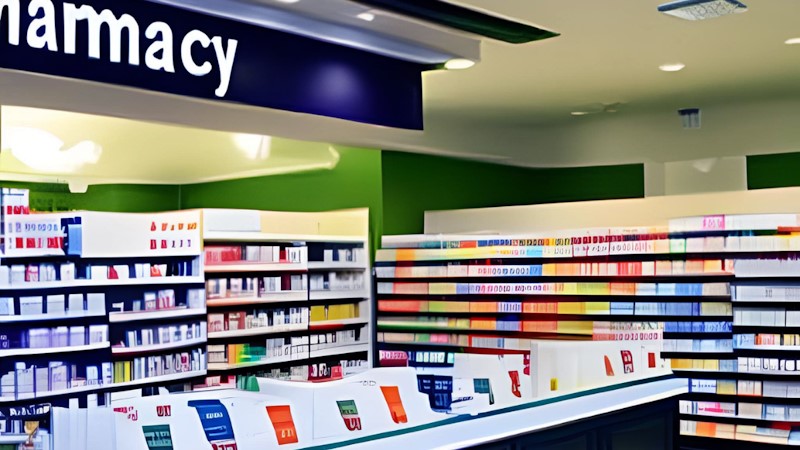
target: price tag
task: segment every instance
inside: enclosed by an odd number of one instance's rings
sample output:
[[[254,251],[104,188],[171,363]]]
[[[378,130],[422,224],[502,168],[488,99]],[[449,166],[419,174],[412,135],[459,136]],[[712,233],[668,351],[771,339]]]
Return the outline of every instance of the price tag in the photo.
[[[712,215],[710,216],[704,216],[703,218],[702,229],[708,231],[721,230],[725,230],[725,215]]]
[[[338,406],[346,427],[350,431],[362,430],[362,425],[356,404],[354,400],[348,400],[346,401],[337,401],[337,406]]]
[[[399,389],[397,386],[381,386],[381,390],[389,410],[392,420],[397,424],[406,423],[409,421],[401,399]]]
[[[267,406],[266,408],[276,434],[276,437],[279,445],[298,443],[299,441],[296,429],[291,412],[290,406],[286,405],[279,406]]]

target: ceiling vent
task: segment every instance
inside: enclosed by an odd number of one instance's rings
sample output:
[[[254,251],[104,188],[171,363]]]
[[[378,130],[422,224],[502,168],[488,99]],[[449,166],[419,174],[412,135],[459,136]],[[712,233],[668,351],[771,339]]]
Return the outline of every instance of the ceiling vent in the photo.
[[[684,129],[697,129],[701,128],[701,112],[699,108],[686,108],[677,110],[680,116],[682,121],[682,125]]]
[[[747,11],[747,6],[736,0],[680,0],[661,5],[657,8],[660,12],[683,19],[695,21],[716,18],[737,13],[742,13]]]

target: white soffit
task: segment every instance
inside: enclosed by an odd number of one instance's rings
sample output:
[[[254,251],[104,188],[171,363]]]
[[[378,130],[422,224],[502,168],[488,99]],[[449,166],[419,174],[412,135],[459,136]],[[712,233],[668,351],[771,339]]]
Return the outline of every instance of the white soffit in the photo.
[[[0,154],[0,177],[9,180],[36,181],[81,181],[89,184],[108,183],[184,184],[320,169],[332,169],[338,162],[338,152],[330,144],[208,130],[68,112],[9,106],[3,106],[1,136],[4,150]],[[72,148],[83,141],[92,141],[102,150],[98,158],[77,168],[66,166],[52,170],[52,164],[45,166],[45,170],[38,169],[25,162],[37,163],[36,157],[46,157],[47,153],[30,156],[30,152],[42,152],[42,147],[32,147],[42,139],[57,139],[63,142],[62,150]],[[33,129],[33,137],[20,142],[12,142],[12,137],[21,130],[27,138]],[[61,156],[55,147],[51,159]],[[12,143],[23,148],[11,149]]]
[[[375,9],[348,0],[309,0],[292,3],[285,3],[273,0],[148,0],[153,2],[169,5],[201,13],[223,17],[241,22],[291,33],[401,59],[428,64],[440,64],[452,58],[466,58],[475,61],[480,60],[480,39],[469,35],[388,12]],[[363,13],[371,13],[375,20],[366,21],[357,17]]]

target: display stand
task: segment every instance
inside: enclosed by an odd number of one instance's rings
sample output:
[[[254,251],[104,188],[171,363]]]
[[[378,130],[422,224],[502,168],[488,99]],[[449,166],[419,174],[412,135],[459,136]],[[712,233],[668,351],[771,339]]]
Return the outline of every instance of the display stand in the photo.
[[[206,374],[206,332],[200,236],[200,213],[190,212],[150,214],[126,214],[83,212],[67,214],[5,215],[4,222],[6,232],[0,268],[0,404],[28,405],[44,399],[60,406],[72,398],[85,399],[91,393],[103,393],[142,386],[172,384]]]
[[[372,345],[368,232],[368,210],[360,210],[320,213],[290,213],[208,209],[203,211],[210,335],[211,372],[222,383],[231,375],[242,376],[257,375],[281,379],[318,381],[336,379],[362,371],[370,366]],[[213,385],[218,381],[212,378],[208,384]]]

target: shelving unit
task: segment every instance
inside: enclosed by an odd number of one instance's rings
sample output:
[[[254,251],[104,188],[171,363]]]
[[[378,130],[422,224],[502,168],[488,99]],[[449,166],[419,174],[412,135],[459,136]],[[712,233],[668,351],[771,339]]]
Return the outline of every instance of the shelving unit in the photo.
[[[384,249],[377,254],[379,348],[419,355],[428,352],[507,352],[528,350],[527,338],[602,339],[604,334],[639,332],[649,321],[664,338],[663,357],[668,358],[676,375],[688,378],[691,392],[681,399],[681,435],[685,448],[758,449],[763,444],[800,445],[800,431],[793,431],[800,420],[800,381],[800,364],[800,281],[800,240],[797,214],[764,214],[697,217],[672,221],[662,229],[596,229],[526,236],[405,236],[384,238]],[[667,296],[659,292],[662,285],[677,288]],[[672,272],[659,268],[670,263]],[[760,308],[766,315],[752,316]]]
[[[368,248],[368,215],[365,210],[309,214],[227,210],[204,210],[208,315],[209,327],[210,375],[225,377],[233,375],[253,375],[304,380],[309,378],[313,365],[336,366],[356,360],[364,361],[364,369],[370,365],[372,345]],[[345,334],[357,339],[357,350],[337,346],[315,355],[310,349],[322,339],[326,342]],[[272,350],[289,356],[270,356]],[[348,289],[346,283],[359,281]],[[331,233],[322,233],[320,229],[330,229]]]
[[[200,257],[200,215],[197,211],[153,214],[80,213],[31,215],[12,219],[23,225],[11,227],[7,221],[5,229],[50,230],[48,235],[33,234],[15,242],[23,242],[28,248],[5,248],[0,263],[0,386],[0,404],[27,404],[46,399],[56,405],[65,405],[70,398],[81,398],[90,393],[106,394],[132,386],[163,386],[166,381],[178,381],[205,374],[205,325],[183,341],[177,340],[183,326],[196,310],[201,320],[205,312],[202,265]],[[169,379],[149,374],[147,367],[130,362],[130,381],[116,369],[118,364],[124,366],[126,356],[133,359],[159,357],[174,351],[197,355],[193,367],[168,368],[156,365],[152,370],[169,372]],[[159,343],[156,331],[152,342],[128,340],[131,332],[136,339],[143,339],[140,329],[161,327],[170,334],[168,343]],[[107,395],[100,395],[101,404],[109,400]],[[50,345],[42,344],[42,339],[49,339]],[[7,234],[3,239],[7,244],[11,239]],[[58,249],[44,247],[57,244]]]
[[[655,332],[673,341],[694,335],[693,324],[713,320],[730,322],[730,301],[727,277],[731,277],[724,260],[714,256],[669,252],[686,246],[687,235],[671,235],[664,229],[640,228],[620,230],[590,230],[575,235],[495,237],[402,236],[384,238],[384,250],[378,251],[376,273],[378,279],[379,337],[384,350],[402,350],[411,344],[418,353],[418,345],[449,346],[459,352],[525,353],[530,350],[530,339],[547,338],[570,339],[602,339],[603,334]],[[689,357],[701,351],[688,349]],[[721,335],[730,337],[730,330]]]

